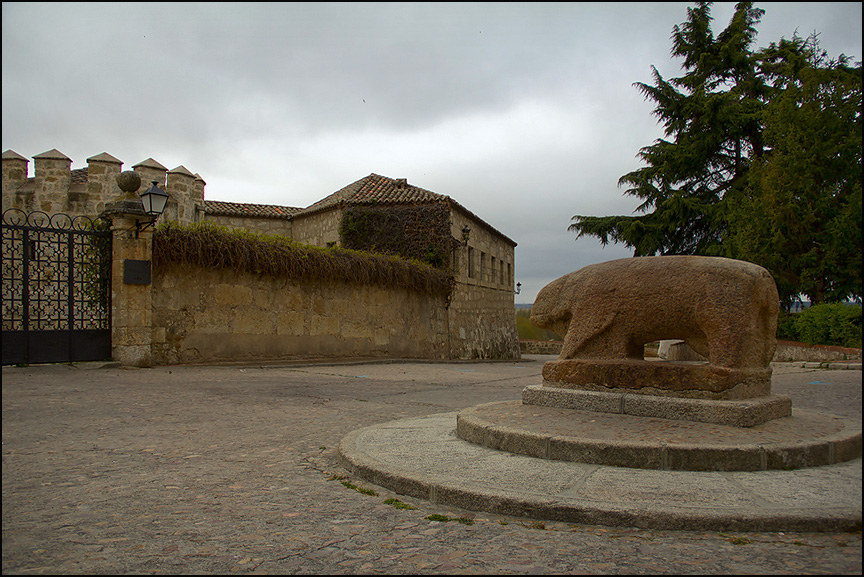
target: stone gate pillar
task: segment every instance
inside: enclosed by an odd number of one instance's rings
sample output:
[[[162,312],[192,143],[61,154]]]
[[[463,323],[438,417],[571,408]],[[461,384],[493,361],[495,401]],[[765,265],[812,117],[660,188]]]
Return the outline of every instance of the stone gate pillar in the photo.
[[[112,358],[125,366],[147,367],[151,362],[152,326],[152,299],[151,268],[153,226],[142,228],[143,224],[152,222],[153,218],[145,213],[140,200],[135,195],[127,173],[121,173],[118,182],[127,195],[108,206],[100,217],[110,220],[112,233],[112,307],[111,316]]]

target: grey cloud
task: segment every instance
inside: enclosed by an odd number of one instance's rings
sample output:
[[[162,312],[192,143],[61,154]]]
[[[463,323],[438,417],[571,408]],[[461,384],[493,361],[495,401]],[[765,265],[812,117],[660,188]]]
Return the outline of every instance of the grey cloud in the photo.
[[[601,248],[594,239],[578,240],[566,230],[574,214],[628,214],[638,204],[616,186],[619,176],[640,166],[635,154],[661,134],[652,110],[632,84],[651,81],[652,64],[668,77],[678,73],[678,62],[669,59],[671,27],[685,20],[688,3],[2,3],[2,146],[29,157],[56,147],[73,159],[73,167],[83,167],[87,157],[107,151],[130,166],[151,156],[170,168],[182,164],[205,179],[209,199],[305,206],[371,172],[398,177],[456,199],[517,242],[517,280],[523,283],[522,303],[543,284],[579,266],[627,255],[622,247]],[[756,3],[767,10],[758,35],[762,46],[783,36],[820,30],[823,46],[834,57],[841,52],[861,58],[861,3],[797,3]],[[714,5],[715,32],[723,29],[734,11],[733,2]]]

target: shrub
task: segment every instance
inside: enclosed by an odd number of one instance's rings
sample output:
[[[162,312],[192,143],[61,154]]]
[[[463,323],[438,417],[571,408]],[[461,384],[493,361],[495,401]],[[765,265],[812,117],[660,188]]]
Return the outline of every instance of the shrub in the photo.
[[[799,338],[795,328],[795,321],[799,313],[793,313],[780,310],[778,317],[777,339],[791,341],[799,341]]]
[[[423,293],[451,297],[455,281],[451,274],[423,263],[402,258],[334,247],[324,248],[298,243],[282,236],[261,234],[253,231],[234,229],[205,221],[184,227],[175,223],[164,223],[157,228],[153,240],[153,263],[156,270],[170,263],[192,264],[208,268],[226,268],[249,273],[278,276],[300,280],[336,281],[404,288]]]
[[[795,336],[791,339],[814,345],[829,345],[856,348],[862,348],[862,307],[837,303],[812,305],[800,313],[786,315],[782,322],[778,321],[778,338],[789,338],[790,333]]]

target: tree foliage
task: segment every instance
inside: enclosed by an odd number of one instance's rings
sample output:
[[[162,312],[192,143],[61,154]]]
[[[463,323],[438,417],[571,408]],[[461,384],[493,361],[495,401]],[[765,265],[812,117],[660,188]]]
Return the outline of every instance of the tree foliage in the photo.
[[[602,244],[621,243],[634,250],[634,257],[661,254],[721,255],[749,260],[768,268],[775,276],[782,296],[787,300],[802,292],[816,302],[861,295],[861,67],[852,67],[844,56],[832,62],[819,49],[815,35],[804,41],[797,36],[756,52],[751,49],[763,11],[746,2],[739,3],[728,27],[715,37],[711,29],[710,2],[701,2],[688,9],[687,22],[673,28],[671,55],[683,59],[683,76],[666,80],[653,68],[653,84],[635,83],[641,92],[656,103],[654,113],[664,127],[664,136],[638,152],[645,166],[619,178],[619,187],[642,200],[635,216],[574,216],[570,229],[581,236],[596,236]]]
[[[781,293],[789,297],[803,293],[814,303],[842,301],[850,295],[861,296],[862,259],[861,246],[862,216],[861,161],[862,156],[861,93],[861,68],[850,68],[844,59],[829,61],[812,36],[808,41],[783,41],[765,51],[765,68],[778,85],[777,95],[767,104],[763,113],[764,138],[771,155],[752,161],[746,194],[729,199],[727,207],[731,224],[724,251],[729,256],[759,263],[773,273]]]

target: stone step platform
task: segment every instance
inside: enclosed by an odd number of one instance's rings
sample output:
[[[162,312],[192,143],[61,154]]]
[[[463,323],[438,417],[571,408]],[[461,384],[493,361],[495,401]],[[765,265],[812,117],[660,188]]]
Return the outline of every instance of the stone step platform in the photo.
[[[515,400],[479,405],[462,410],[457,416],[456,435],[461,439],[486,448],[551,460],[642,469],[681,471],[749,471],[786,470],[823,466],[852,460],[861,457],[862,433],[860,420],[802,410],[792,409],[792,415],[751,427],[737,427],[708,423],[530,405]]]
[[[348,434],[339,445],[339,463],[353,475],[395,492],[454,507],[520,517],[569,522],[673,530],[752,531],[853,531],[861,529],[861,458],[823,467],[788,470],[717,472],[668,471],[605,466],[537,458],[491,449],[465,441],[455,436],[456,411],[377,424]]]
[[[645,417],[704,422],[737,427],[751,427],[779,418],[791,416],[792,412],[791,400],[788,396],[774,395],[737,400],[719,400],[638,394],[620,389],[614,392],[562,388],[544,385],[529,385],[522,390],[522,404],[554,407],[587,411],[624,414]]]

